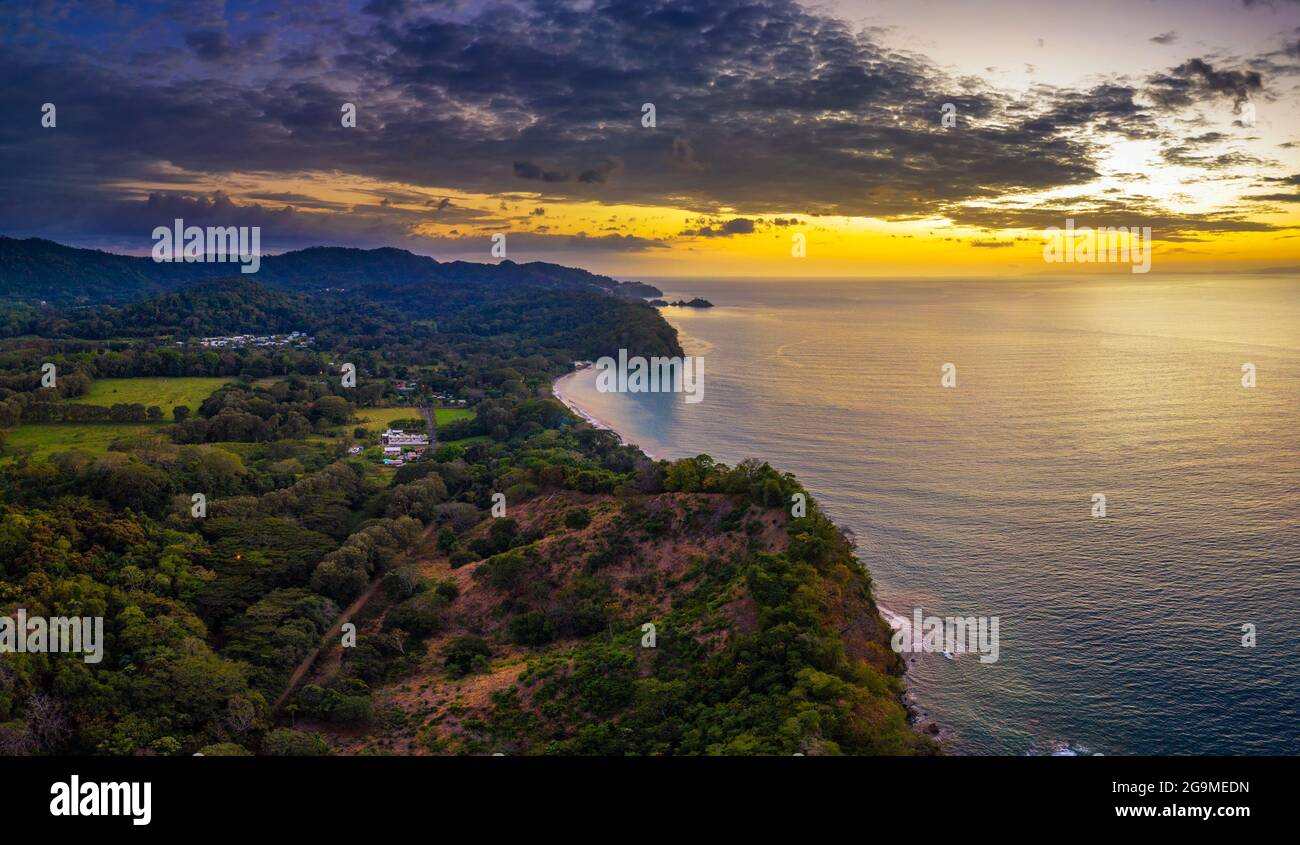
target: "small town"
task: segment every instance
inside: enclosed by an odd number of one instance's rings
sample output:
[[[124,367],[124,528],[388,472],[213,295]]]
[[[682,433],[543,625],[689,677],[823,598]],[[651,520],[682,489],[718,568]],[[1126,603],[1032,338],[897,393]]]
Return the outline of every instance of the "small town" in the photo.
[[[380,436],[380,445],[383,451],[383,465],[388,466],[401,466],[405,463],[420,460],[430,444],[430,439],[428,435],[414,432],[409,433],[399,429],[387,429]]]
[[[240,335],[200,338],[200,344],[205,347],[216,348],[229,348],[258,347],[262,348],[287,346],[292,347],[300,347],[312,344],[314,342],[312,337],[302,332],[295,331],[288,334],[262,335]]]

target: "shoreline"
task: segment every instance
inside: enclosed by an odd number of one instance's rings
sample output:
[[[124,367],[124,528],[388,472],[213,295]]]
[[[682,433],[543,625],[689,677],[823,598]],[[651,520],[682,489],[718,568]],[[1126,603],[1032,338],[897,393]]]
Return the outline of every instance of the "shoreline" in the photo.
[[[902,678],[904,687],[902,703],[915,730],[926,733],[942,743],[944,731],[918,703],[913,689],[910,676],[915,660],[902,655],[903,674]],[[624,435],[583,407],[563,389],[563,385],[591,366],[587,365],[576,369],[553,380],[551,384],[552,393],[567,409],[594,427],[614,433],[623,444],[630,445]],[[910,624],[910,620],[884,605],[873,597],[872,604],[891,630],[891,634],[905,624]],[[641,447],[637,447],[652,460],[659,460],[656,456]],[[926,730],[931,724],[935,729]],[[945,745],[945,753],[949,752]]]
[[[558,377],[552,381],[551,386],[552,392],[556,399],[572,412],[596,428],[613,431],[613,427],[602,421],[580,405],[567,393],[562,389],[562,383],[575,378],[580,373],[590,367],[585,366],[574,369],[570,372]]]
[[[913,689],[910,676],[917,659],[915,655],[900,654],[903,666],[903,704],[909,715],[909,719],[915,729],[932,737],[943,745],[945,753],[952,753],[944,742],[945,730],[920,704]],[[881,617],[891,629],[891,636],[903,627],[911,624],[911,620],[883,604],[880,600],[873,596],[872,601]]]
[[[574,414],[595,428],[608,431],[614,433],[624,445],[630,445],[622,433],[618,432],[613,426],[602,420],[581,405],[569,394],[564,391],[562,383],[575,378],[582,372],[589,369],[591,365],[587,365],[576,369],[553,380],[551,384],[551,390],[556,399]],[[660,460],[657,456],[647,450],[643,447],[637,446],[645,455],[653,461]]]

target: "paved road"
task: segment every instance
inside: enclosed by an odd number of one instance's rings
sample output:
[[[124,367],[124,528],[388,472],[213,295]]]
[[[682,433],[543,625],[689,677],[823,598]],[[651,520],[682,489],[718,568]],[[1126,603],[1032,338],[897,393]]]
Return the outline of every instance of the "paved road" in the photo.
[[[432,409],[428,404],[422,404],[420,408],[424,415],[427,421],[430,444],[430,451],[436,447],[436,436],[437,432],[436,423],[436,419]]]

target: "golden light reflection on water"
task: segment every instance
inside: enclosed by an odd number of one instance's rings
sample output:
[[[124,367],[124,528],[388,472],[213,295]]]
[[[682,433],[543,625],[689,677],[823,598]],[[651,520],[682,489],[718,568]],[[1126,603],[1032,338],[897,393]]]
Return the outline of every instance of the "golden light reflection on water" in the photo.
[[[1300,643],[1285,621],[1300,598],[1300,404],[1300,299],[1295,281],[1277,277],[1194,280],[1154,277],[1093,282],[681,283],[670,294],[702,295],[718,304],[712,310],[667,309],[689,352],[707,356],[705,400],[689,406],[673,398],[600,394],[575,384],[573,397],[626,436],[662,458],[707,453],[729,464],[753,456],[795,473],[839,523],[853,530],[887,607],[1003,616],[1003,657],[993,670],[923,660],[912,672],[921,704],[954,731],[961,751],[1012,753],[1068,739],[1108,753],[1286,753],[1286,726],[1273,702],[1279,688],[1300,686],[1290,654]],[[1240,620],[1255,620],[1286,646],[1242,660],[1233,631]],[[957,388],[940,387],[940,367],[948,361],[957,367]],[[1107,495],[1109,517],[1090,517],[1093,494]],[[1258,387],[1241,386],[1241,365],[1258,365]]]

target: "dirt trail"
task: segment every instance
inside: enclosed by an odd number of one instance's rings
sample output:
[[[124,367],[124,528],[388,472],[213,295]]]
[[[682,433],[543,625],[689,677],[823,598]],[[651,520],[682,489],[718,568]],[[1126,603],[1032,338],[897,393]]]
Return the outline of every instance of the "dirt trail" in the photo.
[[[376,578],[339,616],[331,627],[323,634],[319,643],[303,660],[293,672],[285,690],[276,701],[272,711],[272,716],[277,713],[322,652],[338,638],[342,625],[354,618],[370,599],[378,588],[382,578]]]
[[[356,616],[373,595],[379,585],[381,578],[376,578],[357,599],[352,602],[339,616],[335,623],[323,634],[317,647],[312,650],[294,670],[284,691],[275,702],[272,714],[277,714],[285,702],[313,665],[320,655],[340,634],[341,626]],[[427,403],[423,403],[419,406],[428,423],[429,447],[432,451],[436,446],[436,418],[431,406]]]

